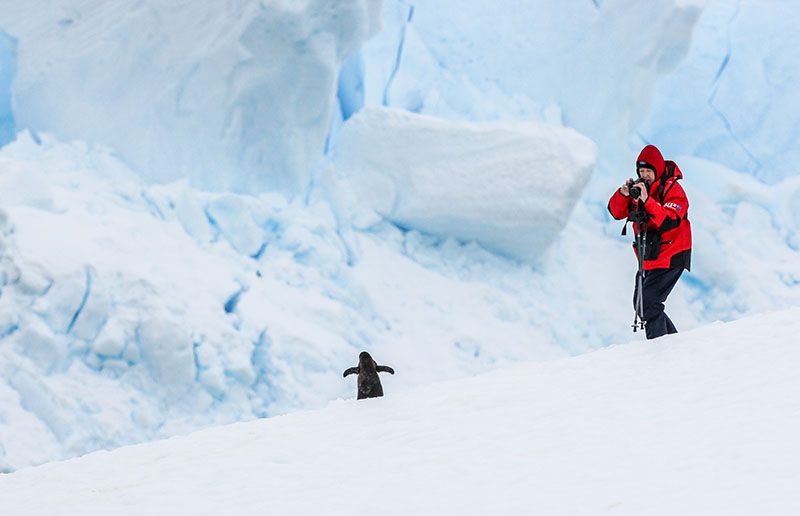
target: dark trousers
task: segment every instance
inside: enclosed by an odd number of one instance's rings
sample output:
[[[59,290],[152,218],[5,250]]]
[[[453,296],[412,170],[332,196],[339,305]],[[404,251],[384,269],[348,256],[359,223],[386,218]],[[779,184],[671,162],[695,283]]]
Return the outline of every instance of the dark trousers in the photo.
[[[671,268],[669,269],[654,269],[644,271],[642,293],[643,291],[643,311],[642,318],[646,323],[645,327],[647,340],[670,334],[677,333],[677,329],[664,311],[664,303],[683,272],[683,268]],[[637,272],[634,293],[634,310],[638,307],[637,298],[638,270]]]

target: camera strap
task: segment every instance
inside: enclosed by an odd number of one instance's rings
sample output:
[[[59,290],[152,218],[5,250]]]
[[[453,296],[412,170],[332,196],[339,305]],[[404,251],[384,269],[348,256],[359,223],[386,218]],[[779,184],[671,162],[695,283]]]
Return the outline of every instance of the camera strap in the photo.
[[[628,217],[624,223],[621,233],[621,236],[627,236],[627,226],[629,222],[639,223],[643,223],[646,231],[646,227],[647,217],[649,216],[645,210],[643,205],[641,205],[637,202],[636,208],[634,210],[630,211]]]
[[[674,185],[676,181],[673,181],[670,185],[669,189],[665,190],[666,184],[670,178],[674,177],[674,170],[675,166],[674,163],[668,162],[666,165],[666,170],[660,181],[657,197],[659,201],[659,203],[663,204],[665,198],[669,191]]]

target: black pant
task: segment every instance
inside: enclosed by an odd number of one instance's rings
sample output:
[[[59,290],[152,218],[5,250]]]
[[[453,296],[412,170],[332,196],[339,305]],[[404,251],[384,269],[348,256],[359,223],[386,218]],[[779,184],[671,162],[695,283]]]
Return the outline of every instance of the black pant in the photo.
[[[669,269],[654,269],[644,271],[643,280],[643,312],[642,317],[646,323],[645,327],[647,340],[669,334],[677,333],[677,329],[664,311],[664,303],[683,272],[683,268],[671,268]],[[637,297],[638,271],[637,272],[634,293],[634,310],[638,309]]]

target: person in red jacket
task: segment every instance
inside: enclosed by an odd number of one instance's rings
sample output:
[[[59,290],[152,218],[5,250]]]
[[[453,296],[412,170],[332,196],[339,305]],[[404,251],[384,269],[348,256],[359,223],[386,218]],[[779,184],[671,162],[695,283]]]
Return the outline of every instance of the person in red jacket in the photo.
[[[614,219],[647,220],[646,229],[643,222],[634,222],[635,235],[645,230],[646,244],[642,269],[642,312],[640,316],[645,322],[646,337],[650,339],[678,332],[664,310],[664,303],[684,270],[690,270],[692,240],[690,223],[687,217],[688,199],[678,180],[684,176],[673,161],[665,161],[660,151],[654,145],[647,145],[638,156],[636,163],[637,176],[645,183],[637,183],[631,178],[614,193],[608,202],[608,208]],[[631,196],[631,189],[637,185],[641,193],[636,197]],[[638,306],[637,289],[634,293],[634,308]],[[639,274],[637,270],[636,281],[638,285]],[[634,249],[638,260],[638,250]]]

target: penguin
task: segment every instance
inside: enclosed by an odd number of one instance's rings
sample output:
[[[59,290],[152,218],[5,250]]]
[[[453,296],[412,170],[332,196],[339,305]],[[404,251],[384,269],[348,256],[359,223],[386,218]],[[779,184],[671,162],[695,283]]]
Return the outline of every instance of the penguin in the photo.
[[[378,365],[368,352],[364,351],[359,354],[359,365],[356,367],[350,367],[343,372],[343,378],[351,374],[358,374],[358,392],[357,399],[373,398],[383,396],[383,391],[378,372],[387,372],[393,375],[394,371],[390,366]]]

